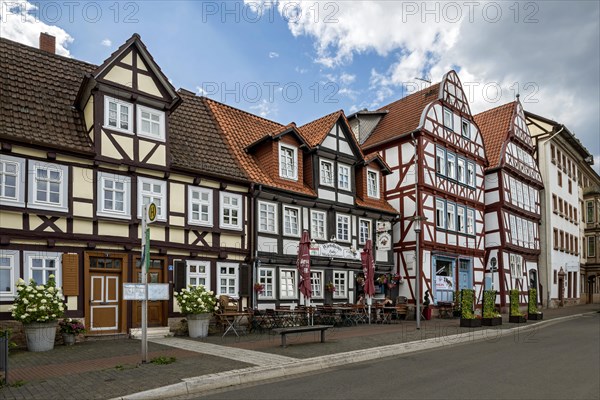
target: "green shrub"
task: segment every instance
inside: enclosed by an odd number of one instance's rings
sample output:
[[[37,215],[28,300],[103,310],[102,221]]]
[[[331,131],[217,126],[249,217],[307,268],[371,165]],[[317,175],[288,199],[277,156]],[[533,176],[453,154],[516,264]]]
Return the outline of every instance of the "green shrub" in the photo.
[[[474,305],[474,301],[475,291],[472,289],[462,289],[461,294],[461,318],[466,319],[474,319],[475,317],[473,309]]]
[[[523,316],[519,308],[519,291],[514,289],[510,291],[510,316]]]
[[[461,312],[461,292],[460,290],[456,290],[453,294],[453,299],[454,307],[453,311]]]
[[[537,290],[535,289],[529,289],[528,302],[528,314],[535,314],[539,312],[538,308],[537,307]]]
[[[494,290],[485,290],[483,294],[483,318],[493,318],[500,317],[500,314],[496,311],[495,307],[496,291]]]

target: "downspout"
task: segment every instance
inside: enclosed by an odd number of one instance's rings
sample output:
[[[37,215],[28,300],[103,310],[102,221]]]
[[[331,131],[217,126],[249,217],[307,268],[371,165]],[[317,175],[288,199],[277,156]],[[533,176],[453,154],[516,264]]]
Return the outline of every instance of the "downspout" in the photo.
[[[256,214],[258,197],[262,191],[262,184],[256,185],[253,183],[250,187],[251,201],[250,205],[251,209],[250,218],[250,227],[251,231],[250,238],[250,253],[251,255],[250,264],[252,268],[250,286],[252,302],[252,307],[256,309],[257,303],[256,294],[254,291],[254,285],[258,280],[258,248],[257,243],[258,229],[258,225],[256,222]]]
[[[421,312],[420,308],[421,294],[420,295],[421,287],[421,271],[420,248],[420,242],[421,230],[419,227],[418,232],[415,228],[415,273],[416,277],[415,282],[415,293],[416,315],[416,329],[420,331],[420,326]],[[415,151],[414,165],[415,181],[415,219],[419,218],[415,223],[420,224],[419,203],[418,180],[418,144],[414,130],[411,134],[411,138]]]

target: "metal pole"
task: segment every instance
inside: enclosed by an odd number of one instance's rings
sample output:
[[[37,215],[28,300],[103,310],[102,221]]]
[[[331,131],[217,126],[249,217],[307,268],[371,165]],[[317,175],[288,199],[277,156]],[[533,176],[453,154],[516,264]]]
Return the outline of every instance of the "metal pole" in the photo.
[[[419,249],[420,239],[420,229],[416,230],[415,229],[416,237],[415,262],[416,276],[415,290],[416,294],[416,328],[420,331],[420,322],[421,318],[420,305],[420,253]],[[416,223],[420,224],[420,221]]]
[[[420,201],[418,187],[419,176],[418,173],[418,142],[413,133],[411,135],[415,152],[414,163],[415,185],[415,225],[414,229],[416,237],[415,260],[415,269],[416,279],[415,286],[416,296],[415,294],[416,302],[416,326],[417,330],[420,330],[420,321],[421,317],[420,306],[420,244],[421,218],[419,212],[419,205]]]
[[[149,256],[147,237],[148,234],[147,229],[147,210],[148,206],[144,204],[142,212],[142,254],[140,266],[141,271],[142,283],[144,286],[144,300],[142,300],[142,315],[141,319],[142,337],[142,349],[141,347],[142,355],[142,363],[146,363],[148,350],[147,347],[147,303],[148,293],[147,270],[147,265],[149,264],[149,260],[145,259]]]

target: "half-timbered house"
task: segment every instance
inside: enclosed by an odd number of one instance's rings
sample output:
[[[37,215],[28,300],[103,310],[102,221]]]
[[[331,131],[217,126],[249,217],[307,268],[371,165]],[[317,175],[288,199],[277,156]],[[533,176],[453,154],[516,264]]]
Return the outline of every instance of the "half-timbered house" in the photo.
[[[581,214],[580,225],[581,249],[580,253],[581,269],[581,278],[580,285],[581,289],[580,298],[582,303],[600,303],[600,176],[589,163],[579,163],[580,171],[578,178],[580,195],[580,202]]]
[[[517,97],[516,101],[486,111],[475,116],[475,121],[479,127],[484,140],[488,166],[485,171],[485,208],[486,286],[499,292],[499,305],[505,309],[509,304],[509,290],[518,289],[521,295],[520,301],[525,304],[528,300],[528,289],[533,288],[540,292],[538,273],[538,260],[540,252],[539,226],[541,219],[540,191],[544,186],[534,157],[535,149],[525,121],[523,108]]]
[[[579,303],[580,285],[580,247],[581,243],[580,218],[582,211],[580,207],[580,191],[578,187],[579,163],[592,161],[592,156],[576,137],[563,124],[525,111],[526,122],[532,137],[536,152],[537,161],[544,184],[544,189],[541,194],[541,209],[542,221],[540,233],[541,251],[539,263],[540,284],[542,288],[541,299],[545,307],[556,307],[560,305],[571,305]]]
[[[298,290],[298,272],[296,266],[299,241],[303,230],[309,231],[311,239],[311,270],[312,304],[354,302],[362,286],[356,284],[356,278],[362,273],[360,250],[370,238],[379,249],[376,253],[376,267],[378,272],[391,273],[392,265],[390,226],[397,213],[384,199],[382,190],[383,176],[391,171],[377,154],[365,158],[341,110],[300,127],[294,124],[282,125],[212,100],[206,100],[239,163],[254,183],[252,194],[251,215],[253,230],[252,247],[255,251],[254,283],[262,286],[255,294],[255,305],[262,309],[305,304]],[[325,291],[328,283],[332,284],[333,292]]]
[[[43,33],[41,43],[51,44],[43,49],[37,49],[0,38],[0,258],[1,266],[0,315],[2,320],[10,319],[9,308],[15,295],[15,283],[20,277],[44,283],[52,273],[66,296],[67,316],[84,318],[88,335],[124,333],[140,325],[140,304],[123,299],[122,286],[123,282],[139,282],[141,278],[140,253],[142,206],[150,202],[157,204],[157,220],[150,227],[151,256],[149,282],[174,283],[176,287],[203,283],[215,292],[244,297],[240,271],[249,255],[246,200],[249,188],[246,173],[240,169],[218,131],[205,101],[184,90],[175,90],[136,33],[99,66],[54,54],[53,38]],[[170,318],[179,315],[171,296],[170,301],[150,301],[148,316],[149,327],[166,327]]]
[[[363,112],[353,116],[351,123],[358,128],[358,136],[364,139],[363,152],[379,152],[393,172],[385,178],[384,194],[386,198],[400,214],[402,219],[393,232],[396,268],[399,273],[408,278],[408,285],[403,285],[400,293],[414,300],[417,295],[422,299],[428,290],[435,306],[438,302],[452,302],[454,290],[475,287],[479,295],[484,278],[484,171],[486,160],[482,137],[471,113],[467,99],[456,72],[450,71],[443,77],[442,81],[381,108],[380,114],[372,113],[368,118],[378,117],[378,123],[362,124],[355,120],[364,118]],[[415,220],[421,224],[418,249],[415,231]],[[415,294],[415,280],[417,275],[421,281],[421,294]],[[415,268],[415,250],[419,252],[420,265]],[[360,125],[366,128],[374,126],[370,132],[361,131]]]

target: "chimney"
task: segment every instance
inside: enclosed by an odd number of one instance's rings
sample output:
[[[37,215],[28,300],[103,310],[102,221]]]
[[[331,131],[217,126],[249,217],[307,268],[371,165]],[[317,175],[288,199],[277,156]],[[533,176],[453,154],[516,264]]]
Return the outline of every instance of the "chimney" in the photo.
[[[39,49],[48,52],[52,54],[55,54],[56,41],[55,37],[47,33],[42,32],[40,33],[39,44]]]

